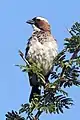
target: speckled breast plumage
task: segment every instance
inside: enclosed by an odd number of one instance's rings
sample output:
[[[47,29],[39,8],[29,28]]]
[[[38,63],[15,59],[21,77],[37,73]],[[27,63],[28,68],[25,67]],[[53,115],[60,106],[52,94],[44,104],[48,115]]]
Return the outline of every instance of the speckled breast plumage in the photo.
[[[28,60],[31,59],[38,65],[42,68],[43,72],[44,76],[45,75],[49,72],[52,67],[54,58],[56,57],[57,53],[57,45],[56,41],[50,33],[41,31],[38,31],[33,33],[31,38],[29,39],[28,44],[26,49],[26,53],[25,55]]]

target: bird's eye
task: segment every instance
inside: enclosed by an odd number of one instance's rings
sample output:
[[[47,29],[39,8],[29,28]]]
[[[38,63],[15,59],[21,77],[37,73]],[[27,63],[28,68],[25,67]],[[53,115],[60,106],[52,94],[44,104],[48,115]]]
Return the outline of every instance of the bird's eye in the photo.
[[[37,21],[40,21],[40,19],[37,19]]]

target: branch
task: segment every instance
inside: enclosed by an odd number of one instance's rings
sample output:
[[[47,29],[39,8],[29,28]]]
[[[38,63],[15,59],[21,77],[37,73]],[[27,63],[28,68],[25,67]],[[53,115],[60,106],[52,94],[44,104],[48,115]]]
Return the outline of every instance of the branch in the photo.
[[[23,53],[21,52],[23,51],[18,50],[20,51],[18,51],[20,56],[23,60],[28,66],[31,66],[27,60],[25,58]]]
[[[33,120],[39,120],[39,116],[41,115],[43,111],[39,111],[38,109],[38,111],[34,117]]]
[[[77,55],[80,50],[79,46],[74,53],[72,55],[70,59],[70,60],[75,59]],[[62,70],[60,78],[61,76],[62,78],[64,71],[65,73],[66,67],[66,66],[65,64]]]
[[[80,48],[77,48],[76,50],[71,57],[70,60],[73,59],[75,59],[77,55],[80,50]]]

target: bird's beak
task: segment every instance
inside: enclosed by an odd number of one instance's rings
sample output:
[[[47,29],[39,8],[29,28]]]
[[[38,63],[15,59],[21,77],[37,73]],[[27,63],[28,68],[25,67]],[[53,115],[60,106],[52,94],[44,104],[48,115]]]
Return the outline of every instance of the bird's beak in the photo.
[[[33,20],[29,20],[25,22],[29,24],[34,24],[34,21]]]

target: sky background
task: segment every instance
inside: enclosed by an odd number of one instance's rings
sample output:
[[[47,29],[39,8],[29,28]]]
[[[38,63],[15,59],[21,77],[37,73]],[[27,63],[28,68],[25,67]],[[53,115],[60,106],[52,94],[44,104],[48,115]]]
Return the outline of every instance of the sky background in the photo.
[[[70,28],[73,23],[77,21],[80,21],[80,0],[38,0],[11,0],[0,0],[0,120],[5,120],[5,113],[8,111],[15,110],[19,110],[21,104],[28,102],[29,92],[30,94],[30,88],[28,80],[28,76],[24,73],[22,73],[20,69],[17,67],[15,67],[15,64],[24,64],[24,63],[21,59],[18,54],[18,50],[21,49],[24,53],[26,47],[27,39],[31,36],[32,30],[31,26],[30,26],[26,24],[26,20],[30,19],[36,16],[41,16],[46,17],[51,25],[52,29],[52,33],[55,37],[57,40],[59,48],[59,51],[63,49],[64,39],[64,38],[69,36],[69,35],[66,28]],[[47,119],[54,120],[76,120],[80,118],[80,89],[76,87],[71,87],[73,88],[68,89],[69,93],[69,96],[73,98],[74,102],[75,105],[71,107],[70,111],[66,109],[63,114],[57,115],[48,115],[44,114],[41,116],[41,120],[49,120]]]

